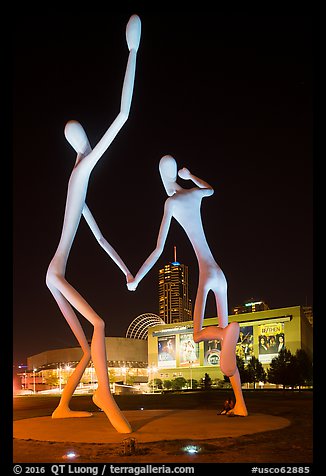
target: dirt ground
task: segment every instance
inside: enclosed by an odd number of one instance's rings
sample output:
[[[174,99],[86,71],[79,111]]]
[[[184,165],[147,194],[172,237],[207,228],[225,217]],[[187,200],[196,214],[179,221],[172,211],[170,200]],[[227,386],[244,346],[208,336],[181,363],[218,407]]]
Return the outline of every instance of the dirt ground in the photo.
[[[189,439],[148,443],[136,443],[133,454],[125,455],[121,444],[78,444],[70,442],[63,443],[13,439],[13,463],[51,463],[64,462],[68,451],[74,451],[77,455],[72,462],[89,463],[253,463],[293,463],[309,464],[313,463],[313,392],[271,391],[258,390],[245,393],[248,411],[280,416],[290,420],[291,424],[283,429],[246,435],[234,438],[222,438],[199,441]],[[134,410],[142,406],[148,409],[167,408],[200,408],[204,411],[208,408],[220,409],[227,394],[223,391],[211,391],[209,392],[195,392],[186,394],[125,396],[116,397],[118,404],[122,410]],[[58,397],[48,397],[29,396],[14,398],[14,419],[50,415],[58,402]],[[90,396],[73,397],[71,408],[95,411],[95,409]],[[188,454],[184,449],[187,445],[196,446],[198,453]]]

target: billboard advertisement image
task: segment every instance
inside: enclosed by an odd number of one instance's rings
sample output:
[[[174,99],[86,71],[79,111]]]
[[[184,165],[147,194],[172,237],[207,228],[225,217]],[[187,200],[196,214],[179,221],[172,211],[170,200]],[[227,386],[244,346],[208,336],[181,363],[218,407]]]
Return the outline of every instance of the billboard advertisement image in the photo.
[[[236,346],[236,354],[240,357],[245,361],[249,361],[254,354],[253,343],[253,326],[240,326],[240,331],[237,345]]]
[[[220,360],[221,344],[219,340],[215,339],[215,340],[204,341],[204,365],[207,366],[219,366]]]
[[[171,368],[176,367],[176,335],[168,336],[158,337],[158,368]]]
[[[247,361],[254,355],[253,342],[253,326],[240,326],[239,338],[236,347],[236,354],[244,360]],[[221,341],[217,340],[211,340],[204,342],[204,365],[211,366],[219,366],[221,347]]]
[[[193,334],[188,333],[186,334],[180,334],[179,339],[180,339],[179,344],[179,348],[180,366],[184,366],[187,367],[191,365],[195,366],[199,366],[199,344],[194,342],[193,338]]]
[[[258,339],[259,343],[258,347],[259,353],[259,361],[263,363],[270,363],[274,357],[277,357],[280,351],[285,348],[284,329],[284,323],[274,323],[272,324],[265,324],[259,326],[259,334]]]

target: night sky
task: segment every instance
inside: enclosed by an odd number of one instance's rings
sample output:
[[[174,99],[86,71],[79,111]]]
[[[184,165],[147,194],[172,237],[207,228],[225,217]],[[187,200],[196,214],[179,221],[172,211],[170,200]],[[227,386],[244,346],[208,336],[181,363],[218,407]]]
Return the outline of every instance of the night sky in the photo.
[[[63,131],[67,120],[76,119],[84,126],[93,148],[119,112],[121,89],[129,51],[125,39],[125,28],[130,16],[136,12],[142,20],[142,38],[138,52],[134,93],[129,119],[93,171],[89,183],[87,202],[104,236],[120,255],[134,275],[155,246],[166,196],[158,169],[159,159],[166,154],[174,155],[180,169],[184,166],[213,186],[215,193],[202,201],[203,223],[209,245],[228,282],[229,311],[251,297],[265,300],[271,308],[312,304],[312,168],[312,22],[309,16],[275,15],[222,15],[212,12],[177,13],[172,10],[154,14],[140,9],[129,12],[102,12],[72,16],[16,16],[13,27],[13,150],[14,156],[13,219],[14,363],[25,362],[28,356],[47,350],[79,345],[45,284],[46,270],[59,242],[63,220],[68,180],[75,161],[75,152],[65,139]],[[196,258],[184,231],[173,221],[163,255],[134,292],[127,291],[124,275],[99,245],[82,218],[68,262],[66,277],[105,321],[107,336],[124,336],[131,321],[144,312],[158,313],[158,268],[173,260],[173,245],[177,246],[177,260],[189,266],[190,294],[194,302],[197,287],[198,271]],[[206,317],[216,316],[215,304],[210,296],[206,311]],[[83,317],[79,317],[89,339],[93,328]]]

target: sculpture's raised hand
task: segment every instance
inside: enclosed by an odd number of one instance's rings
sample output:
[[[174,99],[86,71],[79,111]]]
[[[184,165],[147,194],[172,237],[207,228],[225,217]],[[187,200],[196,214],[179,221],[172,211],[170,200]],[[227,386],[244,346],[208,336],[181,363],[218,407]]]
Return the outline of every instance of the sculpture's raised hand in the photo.
[[[133,49],[137,51],[139,46],[141,34],[141,23],[140,18],[136,15],[132,15],[129,20],[126,29],[126,37],[129,50]]]
[[[178,172],[178,176],[183,179],[186,180],[187,180],[191,179],[191,175],[190,171],[186,168],[185,167],[181,169]]]
[[[129,291],[135,291],[138,285],[138,283],[135,279],[129,280],[127,278],[127,287]]]

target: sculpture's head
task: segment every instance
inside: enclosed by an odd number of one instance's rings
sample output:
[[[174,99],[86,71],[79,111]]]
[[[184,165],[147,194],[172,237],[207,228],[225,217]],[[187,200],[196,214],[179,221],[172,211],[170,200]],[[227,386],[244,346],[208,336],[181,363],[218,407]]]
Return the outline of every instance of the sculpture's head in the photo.
[[[91,150],[87,136],[85,131],[79,122],[74,120],[71,120],[66,124],[64,132],[65,136],[67,140],[77,153],[85,155],[89,153]]]
[[[177,176],[177,164],[174,158],[170,155],[166,155],[161,158],[159,165],[159,170],[161,175],[162,181],[166,191],[169,196],[173,195],[179,187],[176,182]]]

